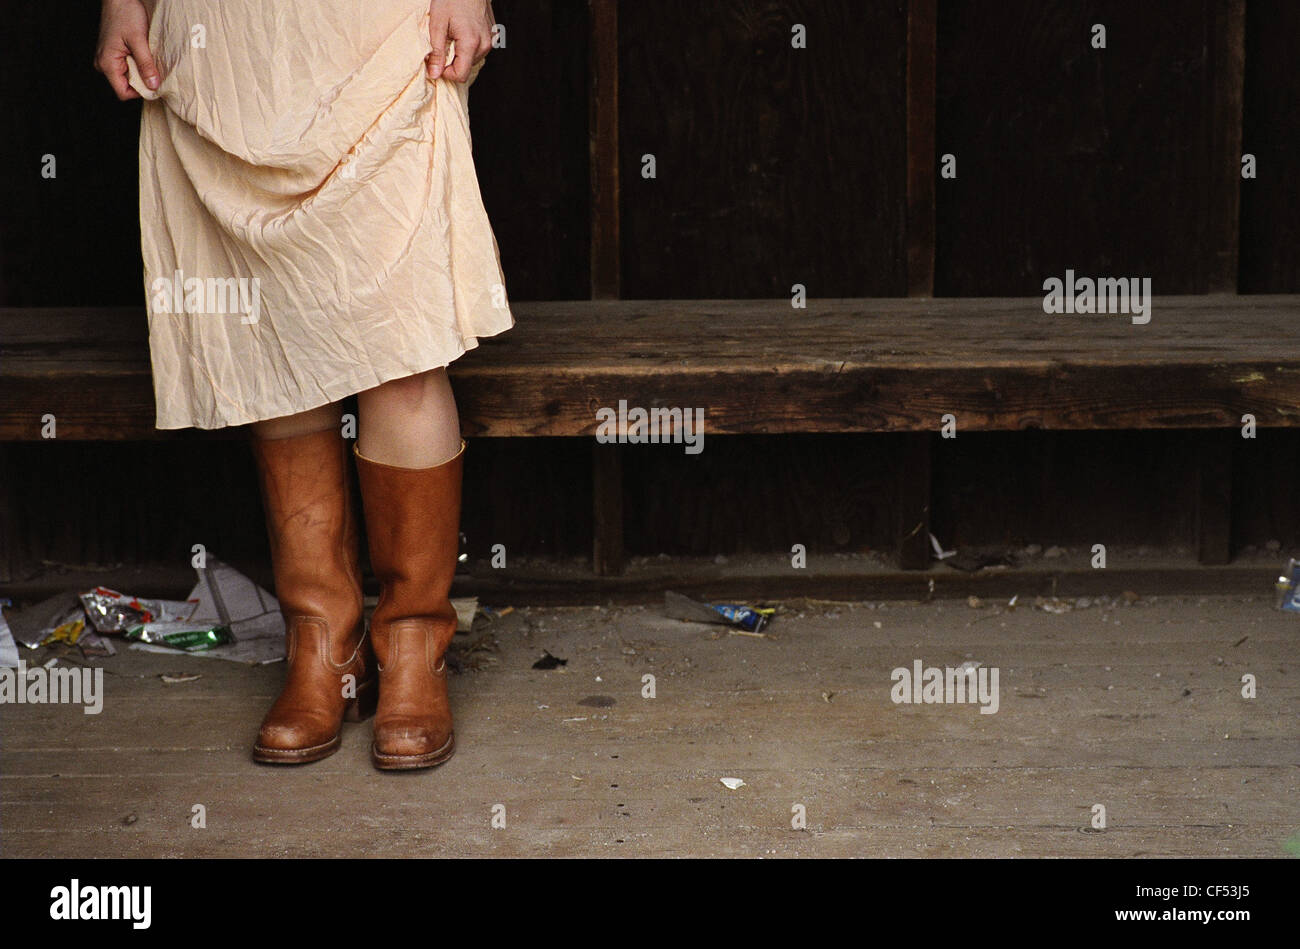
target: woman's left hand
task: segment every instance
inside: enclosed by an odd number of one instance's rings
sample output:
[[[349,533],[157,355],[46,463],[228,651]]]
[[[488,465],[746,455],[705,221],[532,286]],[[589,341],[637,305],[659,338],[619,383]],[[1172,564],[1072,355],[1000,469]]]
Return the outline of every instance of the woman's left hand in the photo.
[[[490,0],[431,0],[429,11],[432,51],[426,62],[429,79],[444,77],[459,82],[467,81],[474,64],[484,59],[492,47],[493,29],[495,22]],[[455,57],[452,63],[444,67],[449,40],[455,40]]]

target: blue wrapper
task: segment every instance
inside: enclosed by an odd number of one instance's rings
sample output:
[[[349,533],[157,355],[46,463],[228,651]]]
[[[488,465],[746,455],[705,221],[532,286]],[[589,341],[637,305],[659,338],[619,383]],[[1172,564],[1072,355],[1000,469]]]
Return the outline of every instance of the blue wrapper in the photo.
[[[766,625],[767,620],[766,616],[748,607],[728,604],[709,604],[734,625],[747,631],[758,632]]]
[[[1279,577],[1276,585],[1278,596],[1278,608],[1285,611],[1300,613],[1300,560],[1291,559],[1284,571]]]

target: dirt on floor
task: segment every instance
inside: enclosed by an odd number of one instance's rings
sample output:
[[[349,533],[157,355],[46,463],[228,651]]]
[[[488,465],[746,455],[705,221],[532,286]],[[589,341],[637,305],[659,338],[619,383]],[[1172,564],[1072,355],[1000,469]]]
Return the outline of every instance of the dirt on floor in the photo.
[[[958,856],[1300,856],[1300,616],[1277,612],[1266,598],[1128,598],[1067,600],[783,603],[764,637],[665,618],[660,605],[528,609],[477,618],[472,633],[457,637],[452,693],[458,752],[440,769],[380,774],[369,761],[369,723],[346,724],[341,751],[322,762],[292,769],[255,765],[248,754],[259,723],[278,690],[284,664],[256,667],[182,654],[159,655],[127,649],[92,664],[104,670],[101,713],[68,704],[6,704],[0,711],[0,854],[7,856]],[[533,668],[546,653],[566,661],[552,669]],[[49,655],[26,654],[33,667]]]

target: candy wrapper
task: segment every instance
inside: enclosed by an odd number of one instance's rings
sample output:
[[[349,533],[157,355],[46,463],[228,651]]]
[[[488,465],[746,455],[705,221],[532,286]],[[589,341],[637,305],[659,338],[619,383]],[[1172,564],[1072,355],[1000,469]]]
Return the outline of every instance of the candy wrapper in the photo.
[[[1291,559],[1276,582],[1277,602],[1278,608],[1284,611],[1300,613],[1300,560]]]
[[[671,591],[664,591],[665,615],[680,620],[728,625],[750,632],[761,632],[775,612],[774,608],[754,608],[741,605],[702,603]]]
[[[142,624],[125,631],[123,636],[127,639],[194,652],[199,652],[236,641],[229,627],[224,625],[210,625],[204,622],[166,621],[156,621]]]
[[[132,597],[104,587],[98,587],[80,597],[91,624],[99,634],[120,634],[126,639],[188,651],[201,651],[235,641],[228,625],[215,620],[194,617],[199,600],[175,601]]]
[[[192,617],[198,601],[172,601],[132,597],[102,586],[80,596],[85,612],[96,632],[103,634],[121,634],[147,623],[163,621],[184,621]]]
[[[753,632],[761,631],[775,612],[774,608],[761,609],[729,604],[709,604],[733,625],[741,629]]]

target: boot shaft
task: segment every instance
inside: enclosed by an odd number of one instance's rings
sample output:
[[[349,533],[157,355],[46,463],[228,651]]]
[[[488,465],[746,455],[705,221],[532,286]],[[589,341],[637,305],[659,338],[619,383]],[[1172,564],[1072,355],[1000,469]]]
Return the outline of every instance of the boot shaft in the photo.
[[[411,469],[383,464],[361,455],[354,446],[363,504],[371,566],[380,584],[380,598],[371,619],[371,634],[381,666],[388,648],[390,629],[418,625],[428,627],[436,643],[429,650],[435,664],[450,643],[456,627],[456,615],[449,598],[459,550],[459,527],[464,449],[465,442],[451,460],[429,468]]]
[[[336,429],[276,439],[251,438],[258,470],[277,596],[290,633],[297,617],[318,617],[328,621],[328,636],[339,643],[331,651],[334,661],[344,661],[356,646],[354,632],[363,617],[359,564],[359,535],[351,488],[352,480],[346,443]]]

